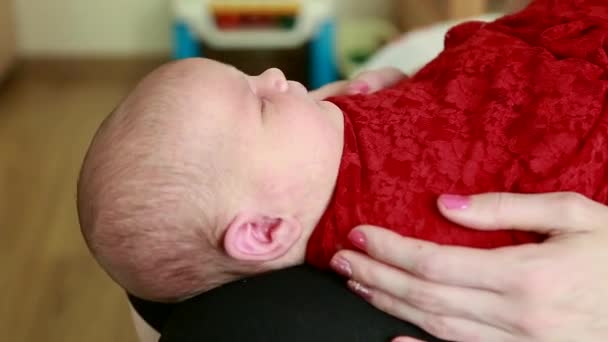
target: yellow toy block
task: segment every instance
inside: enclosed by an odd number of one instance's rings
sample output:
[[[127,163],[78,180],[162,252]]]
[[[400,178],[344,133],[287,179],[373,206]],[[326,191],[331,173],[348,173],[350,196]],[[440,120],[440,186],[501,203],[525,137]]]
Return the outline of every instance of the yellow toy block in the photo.
[[[238,0],[236,1],[228,0],[222,1],[214,1],[210,2],[210,6],[213,13],[217,15],[263,15],[290,16],[294,16],[298,14],[300,10],[300,1],[278,1],[274,0],[262,1],[248,1]]]

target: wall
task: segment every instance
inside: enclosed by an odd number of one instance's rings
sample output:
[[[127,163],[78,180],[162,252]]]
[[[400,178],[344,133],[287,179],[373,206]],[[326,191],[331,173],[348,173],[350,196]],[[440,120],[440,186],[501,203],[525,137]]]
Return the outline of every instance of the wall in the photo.
[[[16,0],[18,45],[22,56],[121,56],[155,54],[164,54],[169,50],[170,40],[168,29],[170,22],[167,0],[50,0],[46,1],[24,0]],[[395,14],[392,0],[337,0],[340,15],[380,15],[390,17]]]
[[[344,16],[378,16],[391,19],[396,21],[398,18],[398,1],[384,0],[336,0],[338,8],[338,14]]]
[[[12,64],[15,56],[15,42],[13,22],[14,12],[11,0],[0,0],[0,80],[1,82],[6,72]]]
[[[20,53],[25,56],[86,55],[135,55],[163,53],[169,49],[169,34],[168,29],[170,22],[167,0],[52,0],[46,1],[16,0],[17,39]]]

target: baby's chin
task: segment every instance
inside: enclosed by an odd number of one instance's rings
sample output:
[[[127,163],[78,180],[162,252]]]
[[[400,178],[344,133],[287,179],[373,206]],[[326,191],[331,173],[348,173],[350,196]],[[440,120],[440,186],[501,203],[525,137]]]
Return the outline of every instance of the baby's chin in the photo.
[[[329,101],[325,100],[315,100],[315,101],[317,105],[321,110],[330,114],[342,113],[342,111],[333,103]]]
[[[318,106],[322,109],[321,110],[325,112],[333,118],[335,123],[340,129],[341,130],[343,130],[344,124],[344,119],[342,110],[336,105],[329,101],[324,100],[320,101],[317,101]]]

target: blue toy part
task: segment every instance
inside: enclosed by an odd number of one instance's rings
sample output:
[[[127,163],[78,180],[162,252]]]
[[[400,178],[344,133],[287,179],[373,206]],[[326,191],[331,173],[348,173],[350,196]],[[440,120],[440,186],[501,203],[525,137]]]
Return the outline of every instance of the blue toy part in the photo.
[[[336,25],[334,20],[328,20],[320,26],[320,28],[311,41],[310,48],[310,70],[309,79],[311,88],[316,89],[321,87],[338,79],[338,70],[336,60]]]
[[[195,36],[191,31],[189,26],[184,22],[178,21],[174,23],[173,32],[174,36],[173,59],[181,59],[197,57],[202,57],[202,50],[198,40]]]

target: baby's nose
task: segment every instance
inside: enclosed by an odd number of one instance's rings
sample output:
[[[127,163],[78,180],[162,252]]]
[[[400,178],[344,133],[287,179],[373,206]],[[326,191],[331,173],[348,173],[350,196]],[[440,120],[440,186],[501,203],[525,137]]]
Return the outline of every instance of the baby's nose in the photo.
[[[261,89],[259,90],[277,92],[275,91],[283,92],[288,89],[288,83],[286,78],[284,74],[280,69],[274,68],[270,68],[258,76],[259,81]]]

